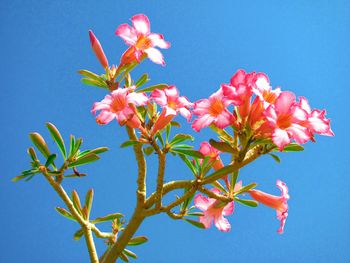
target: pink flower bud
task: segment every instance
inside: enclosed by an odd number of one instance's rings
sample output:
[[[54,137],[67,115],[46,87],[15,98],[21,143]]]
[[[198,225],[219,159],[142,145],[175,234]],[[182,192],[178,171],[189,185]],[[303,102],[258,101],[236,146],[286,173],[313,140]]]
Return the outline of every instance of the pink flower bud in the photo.
[[[92,46],[92,48],[101,65],[104,67],[102,68],[109,68],[108,61],[105,55],[102,47],[99,41],[96,37],[92,31],[93,30],[89,30],[90,41]]]

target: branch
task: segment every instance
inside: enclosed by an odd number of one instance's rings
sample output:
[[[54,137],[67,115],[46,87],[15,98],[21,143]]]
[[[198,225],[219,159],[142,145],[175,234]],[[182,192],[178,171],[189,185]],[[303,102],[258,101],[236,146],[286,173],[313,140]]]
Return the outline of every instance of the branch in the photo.
[[[48,181],[49,183],[54,189],[61,198],[71,213],[77,221],[81,226],[84,232],[84,234],[90,257],[91,262],[93,263],[97,263],[99,262],[96,250],[91,231],[91,224],[84,219],[75,208],[71,200],[61,185],[52,178],[47,172],[47,171],[46,167],[42,165],[39,168],[42,173]]]

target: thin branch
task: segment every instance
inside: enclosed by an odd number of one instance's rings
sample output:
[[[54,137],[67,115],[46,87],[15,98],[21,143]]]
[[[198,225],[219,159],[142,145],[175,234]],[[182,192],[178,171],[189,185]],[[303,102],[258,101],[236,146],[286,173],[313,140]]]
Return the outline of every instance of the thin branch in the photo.
[[[49,183],[54,189],[61,198],[66,205],[69,210],[74,217],[81,226],[84,232],[84,234],[90,257],[91,262],[93,263],[97,263],[99,262],[96,250],[91,231],[91,227],[89,223],[90,222],[85,221],[84,219],[75,208],[71,200],[61,185],[54,180],[47,172],[47,171],[46,167],[42,165],[39,169],[48,181]]]

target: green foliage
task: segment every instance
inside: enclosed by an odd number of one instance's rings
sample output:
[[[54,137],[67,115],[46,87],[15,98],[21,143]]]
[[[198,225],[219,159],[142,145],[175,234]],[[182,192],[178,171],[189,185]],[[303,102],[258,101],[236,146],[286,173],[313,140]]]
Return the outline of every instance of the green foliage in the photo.
[[[203,229],[205,229],[205,226],[200,222],[186,218],[183,219],[183,220],[198,228]]]
[[[147,242],[148,240],[149,239],[145,236],[138,236],[136,237],[135,237],[129,240],[131,241],[128,242],[128,246],[137,246]]]
[[[105,216],[99,217],[91,221],[93,223],[99,223],[111,221],[115,220],[115,219],[123,217],[125,215],[118,213],[112,213],[114,214],[109,214]]]

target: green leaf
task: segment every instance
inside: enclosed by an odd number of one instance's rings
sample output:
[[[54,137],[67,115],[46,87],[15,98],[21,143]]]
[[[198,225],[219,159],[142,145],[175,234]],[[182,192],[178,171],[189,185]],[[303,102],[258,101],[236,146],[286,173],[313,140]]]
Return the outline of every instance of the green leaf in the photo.
[[[123,251],[119,256],[121,260],[125,262],[129,262],[129,260],[125,253]]]
[[[74,237],[74,240],[78,240],[84,235],[84,231],[82,228],[78,230],[74,233],[73,239]]]
[[[146,73],[144,74],[136,81],[135,86],[138,87],[142,86],[144,84],[149,81],[148,73],[147,75]]]
[[[190,169],[193,174],[194,175],[196,176],[198,172],[196,168],[193,163],[189,160],[188,159],[185,155],[181,154],[178,154],[178,155],[185,163]]]
[[[129,240],[131,241],[128,242],[128,246],[137,246],[142,244],[148,241],[148,238],[144,236],[137,236],[139,237],[135,237]]]
[[[270,153],[269,155],[278,163],[282,162],[281,161],[279,157],[277,155],[273,154]]]
[[[223,152],[236,153],[238,152],[228,143],[226,142],[218,142],[212,139],[209,140],[210,145],[217,149],[218,150]]]
[[[168,85],[166,84],[158,84],[156,85],[147,87],[143,89],[142,89],[135,91],[139,93],[144,92],[151,92],[156,89],[162,90],[168,87]]]
[[[234,193],[236,194],[234,195],[237,195],[248,191],[256,187],[258,185],[255,183],[251,183],[243,187]]]
[[[30,173],[26,174],[23,174],[15,177],[11,179],[12,182],[16,182],[21,180],[24,179],[29,178],[27,177],[31,177],[36,173]]]
[[[124,215],[119,213],[115,213],[113,214],[109,214],[105,216],[101,217],[99,217],[91,221],[93,223],[100,223],[109,221],[113,221],[115,219],[123,217]]]
[[[119,146],[122,148],[124,148],[136,145],[137,144],[143,144],[139,141],[135,140],[130,140],[126,141]]]
[[[89,216],[90,215],[92,206],[94,193],[93,189],[91,189],[87,192],[85,200],[85,206],[87,209],[87,215]],[[86,218],[88,219],[88,217]]]
[[[179,149],[184,149],[182,150],[189,149],[193,149],[193,146],[184,144],[176,144],[174,148]]]
[[[45,162],[45,167],[48,167],[54,163],[54,159],[55,160],[57,155],[55,154],[51,154],[47,159],[46,164]]]
[[[146,155],[147,156],[151,155],[154,151],[154,150],[153,146],[150,146],[143,149],[143,150]]]
[[[70,136],[70,144],[69,157],[72,157],[73,155],[73,154],[75,147],[75,136],[71,135]]]
[[[166,143],[168,143],[169,138],[171,129],[171,125],[169,123],[166,127]]]
[[[258,202],[253,200],[246,200],[240,199],[236,197],[235,200],[236,201],[244,205],[252,207],[256,207],[258,206]]]
[[[100,158],[99,156],[93,153],[89,153],[79,158],[73,162],[71,162],[68,166],[69,168],[76,167],[82,165],[88,164],[95,161],[99,160]]]
[[[204,229],[205,229],[205,226],[200,222],[185,218],[184,219],[185,221],[197,227],[197,228]]]
[[[182,203],[181,208],[182,211],[186,211],[186,210],[191,202],[195,194],[194,192],[191,196],[190,196]],[[185,195],[187,191],[188,192],[189,189],[184,189],[184,193]]]
[[[163,147],[165,146],[164,141],[160,132],[159,131],[155,137],[156,137],[161,143]]]
[[[205,215],[201,212],[194,212],[186,214],[188,216],[201,216]]]
[[[46,125],[53,139],[57,145],[62,154],[64,158],[65,160],[67,156],[67,155],[65,146],[64,141],[59,131],[58,130],[52,123],[48,122],[47,121]]]
[[[224,167],[205,177],[205,181],[206,180],[212,177],[223,176],[228,174],[234,171],[236,167],[236,165],[227,165],[229,166],[224,166]]]
[[[181,127],[181,124],[180,123],[175,121],[172,121],[170,122],[171,126],[176,127]]]
[[[96,81],[100,82],[101,85],[105,85],[104,79],[100,76],[94,73],[87,70],[79,70],[78,73],[90,79],[92,79]]]
[[[65,209],[60,207],[56,207],[55,209],[58,213],[67,218],[73,221],[77,221],[76,220],[70,212],[69,212]]]
[[[303,151],[304,149],[304,147],[300,145],[295,143],[292,143],[284,147],[283,152],[296,152]]]
[[[42,154],[47,158],[50,156],[50,152],[46,143],[42,136],[38,133],[34,132],[35,133],[30,133],[29,137],[33,143]]]
[[[77,157],[78,158],[79,158],[86,155],[90,153],[93,153],[97,155],[107,151],[110,150],[106,147],[101,147],[94,149],[90,150],[86,150],[82,152],[79,153]]]
[[[185,155],[199,158],[203,159],[204,158],[203,154],[198,151],[193,150],[181,149],[177,148],[173,148],[169,151],[176,153],[184,154]]]
[[[124,249],[123,251],[126,255],[135,259],[137,259],[137,255],[133,252],[127,249]]]
[[[27,152],[28,154],[31,158],[33,162],[38,162],[38,159],[35,151],[33,147],[29,147],[31,148],[28,148]]]
[[[74,190],[73,190],[71,195],[72,199],[71,197],[74,206],[77,211],[82,215],[82,208],[80,200],[78,193]]]
[[[76,155],[80,148],[83,140],[81,139],[83,138],[79,138],[75,140],[73,148],[70,153],[70,157],[72,157]]]
[[[88,78],[82,78],[81,81],[82,83],[90,86],[94,86],[106,89],[108,89],[106,84],[102,84],[102,83],[96,80]]]
[[[185,141],[188,140],[194,141],[194,140],[193,136],[186,134],[176,134],[173,138],[170,143],[170,145],[175,145],[177,144]]]

